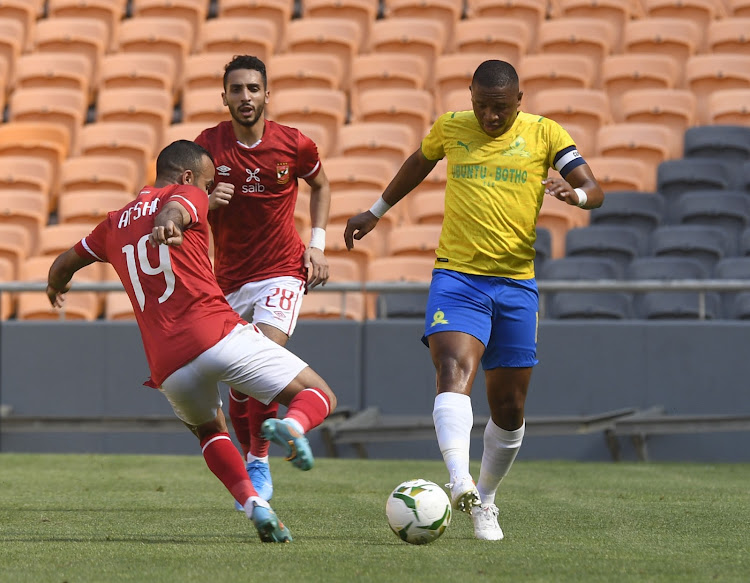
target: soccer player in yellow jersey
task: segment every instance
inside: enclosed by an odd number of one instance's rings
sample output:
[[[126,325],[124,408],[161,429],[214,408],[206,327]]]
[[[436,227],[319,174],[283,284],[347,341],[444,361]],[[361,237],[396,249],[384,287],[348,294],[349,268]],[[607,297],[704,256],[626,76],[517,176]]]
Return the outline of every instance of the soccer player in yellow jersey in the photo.
[[[471,514],[477,539],[502,540],[495,500],[496,490],[517,456],[524,434],[524,406],[532,369],[536,362],[536,337],[538,318],[538,295],[534,270],[536,222],[545,194],[586,209],[599,207],[605,197],[589,166],[585,163],[568,133],[554,121],[519,111],[522,96],[516,71],[507,61],[487,60],[476,69],[470,87],[473,111],[449,112],[439,117],[417,151],[406,160],[373,208],[348,220],[344,236],[348,248],[372,230],[384,213],[417,186],[443,157],[447,157],[448,167],[444,219],[427,303],[424,342],[428,345],[437,374],[437,392],[433,412],[438,443],[449,473],[453,507]],[[479,479],[476,486],[469,471],[469,447],[473,416],[470,393],[480,362],[484,370],[491,418],[486,427]],[[548,178],[549,167],[555,168],[563,178]]]

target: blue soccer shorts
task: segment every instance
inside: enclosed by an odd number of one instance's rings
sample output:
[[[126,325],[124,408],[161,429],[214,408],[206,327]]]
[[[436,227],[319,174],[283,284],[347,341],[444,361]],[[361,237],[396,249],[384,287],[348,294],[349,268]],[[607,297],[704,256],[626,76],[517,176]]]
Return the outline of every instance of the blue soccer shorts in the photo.
[[[523,280],[467,274],[444,269],[434,269],[426,309],[425,331],[423,341],[428,346],[430,334],[443,331],[458,331],[472,335],[482,342],[486,348],[481,363],[484,370],[502,367],[530,367],[538,363],[536,356],[538,317],[538,291],[535,279]]]

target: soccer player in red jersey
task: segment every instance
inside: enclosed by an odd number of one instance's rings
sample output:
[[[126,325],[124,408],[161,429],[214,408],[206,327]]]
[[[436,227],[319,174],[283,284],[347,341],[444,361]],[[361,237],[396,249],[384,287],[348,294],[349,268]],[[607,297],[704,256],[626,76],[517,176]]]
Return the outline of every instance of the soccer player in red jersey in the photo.
[[[289,407],[285,419],[269,419],[261,429],[266,438],[286,447],[289,461],[307,471],[314,461],[305,433],[322,422],[336,406],[336,397],[322,378],[297,357],[262,334],[257,327],[244,321],[229,305],[213,274],[209,257],[208,194],[214,179],[214,164],[208,151],[194,143],[183,139],[167,146],[157,158],[157,176],[154,186],[145,186],[134,201],[117,211],[113,211],[87,236],[56,258],[49,271],[47,294],[53,306],[62,307],[73,273],[97,260],[112,263],[132,303],[152,376],[146,384],[162,391],[176,414],[200,440],[203,456],[210,470],[219,478],[254,524],[263,542],[289,542],[292,536],[265,500],[259,496],[245,469],[243,460],[231,441],[222,410],[218,382],[230,383],[240,395],[250,395],[264,403],[278,401]]]
[[[222,98],[232,118],[204,131],[194,140],[212,154],[217,168],[217,186],[212,190],[209,218],[214,238],[215,258],[214,267],[217,280],[229,303],[242,317],[256,325],[271,340],[284,347],[294,330],[305,290],[328,281],[328,265],[324,254],[325,234],[330,204],[330,188],[319,158],[315,143],[298,130],[265,119],[265,107],[269,99],[265,64],[256,56],[237,56],[225,66]],[[267,406],[230,388],[229,414],[238,440],[246,458],[246,468],[261,496],[267,500],[272,497],[273,489],[268,458],[269,442],[262,437],[260,429],[265,420],[277,416],[278,404],[272,403]],[[307,249],[295,228],[294,215],[299,178],[310,184],[311,239]]]

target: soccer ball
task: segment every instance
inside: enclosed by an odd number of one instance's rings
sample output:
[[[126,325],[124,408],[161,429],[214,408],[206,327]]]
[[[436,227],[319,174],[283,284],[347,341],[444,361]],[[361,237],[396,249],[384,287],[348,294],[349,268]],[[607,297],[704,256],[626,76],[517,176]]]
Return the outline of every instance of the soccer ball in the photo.
[[[452,514],[451,503],[445,491],[435,483],[422,479],[416,479],[400,483],[389,495],[386,505],[386,513],[391,530],[404,541],[411,544],[420,545],[432,542],[441,536],[450,523]]]

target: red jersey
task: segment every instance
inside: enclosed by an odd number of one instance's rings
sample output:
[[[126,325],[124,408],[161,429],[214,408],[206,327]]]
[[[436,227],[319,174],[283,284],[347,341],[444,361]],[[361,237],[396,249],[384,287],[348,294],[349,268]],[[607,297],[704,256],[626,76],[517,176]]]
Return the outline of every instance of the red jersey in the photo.
[[[223,122],[202,132],[194,141],[212,153],[216,168],[216,182],[228,182],[234,184],[235,190],[230,203],[208,213],[214,239],[214,267],[218,283],[225,294],[235,291],[247,282],[264,280],[272,277],[291,276],[306,280],[307,274],[303,264],[305,246],[295,228],[294,213],[298,191],[298,178],[308,179],[316,176],[321,166],[315,143],[298,130],[266,120],[263,138],[253,147],[246,147],[237,141],[231,121]]]
[[[209,235],[207,222],[208,198],[204,191],[194,186],[177,184],[160,188],[144,187],[136,199],[118,211],[111,212],[90,234],[74,246],[79,256],[111,263],[123,284],[134,308],[151,374],[148,386],[158,387],[172,373],[217,343],[239,323],[244,322],[228,304],[214,277],[208,255]],[[160,245],[154,249],[148,241],[157,213],[170,201],[177,201],[189,212],[192,222],[185,231],[182,245],[175,247]]]

